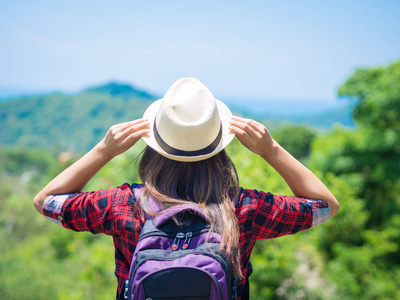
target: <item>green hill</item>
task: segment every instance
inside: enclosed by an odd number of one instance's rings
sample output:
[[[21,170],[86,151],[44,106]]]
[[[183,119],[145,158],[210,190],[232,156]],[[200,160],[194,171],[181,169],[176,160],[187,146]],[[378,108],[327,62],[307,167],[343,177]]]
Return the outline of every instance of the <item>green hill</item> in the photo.
[[[54,94],[30,97],[23,97],[0,103],[0,144],[27,147],[39,147],[47,148],[52,147],[62,151],[83,152],[94,146],[103,136],[108,128],[114,124],[135,119],[141,117],[146,107],[158,97],[155,96],[126,84],[113,83],[89,88],[75,95],[70,95],[58,93]]]

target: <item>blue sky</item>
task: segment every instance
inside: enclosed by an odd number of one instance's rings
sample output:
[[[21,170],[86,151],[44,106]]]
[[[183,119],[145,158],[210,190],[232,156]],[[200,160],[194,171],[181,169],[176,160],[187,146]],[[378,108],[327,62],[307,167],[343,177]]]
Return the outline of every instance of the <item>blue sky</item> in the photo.
[[[0,8],[0,88],[11,89],[76,91],[91,85],[96,85],[112,80],[127,82],[162,95],[176,79],[187,76],[196,77],[206,84],[217,97],[271,99],[300,99],[312,101],[331,101],[335,99],[338,86],[357,68],[384,65],[400,59],[400,1],[266,1],[239,1],[235,0],[201,1],[154,1],[99,1],[35,1],[1,0]]]

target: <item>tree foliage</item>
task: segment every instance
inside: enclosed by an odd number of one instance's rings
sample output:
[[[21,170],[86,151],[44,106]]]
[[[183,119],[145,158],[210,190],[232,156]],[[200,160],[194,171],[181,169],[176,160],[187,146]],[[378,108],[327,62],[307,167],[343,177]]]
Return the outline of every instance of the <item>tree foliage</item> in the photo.
[[[338,90],[339,95],[357,101],[354,111],[354,118],[358,126],[356,131],[348,131],[338,128],[328,135],[318,138],[313,145],[311,164],[313,168],[322,172],[345,180],[352,185],[348,188],[353,191],[353,201],[346,206],[347,202],[343,199],[340,212],[335,223],[336,230],[342,228],[323,248],[333,258],[326,264],[331,278],[335,279],[339,293],[346,296],[341,299],[398,299],[400,294],[394,283],[399,278],[400,244],[399,218],[400,208],[400,142],[400,129],[398,120],[400,119],[400,60],[386,67],[356,70],[353,75]],[[347,218],[341,217],[348,209],[351,215],[353,226],[343,223]],[[342,194],[349,194],[343,190],[338,194],[339,202]],[[351,237],[342,239],[347,236],[345,229],[350,233]]]
[[[128,85],[111,83],[103,86],[90,88],[75,95],[58,94],[44,95],[27,98],[20,98],[0,103],[0,127],[7,129],[0,131],[0,143],[4,145],[17,145],[21,147],[38,148],[52,148],[57,151],[69,151],[82,153],[92,148],[104,135],[110,126],[142,117],[144,111],[155,98],[146,92],[138,90]]]
[[[338,215],[323,225],[295,235],[257,242],[252,257],[254,272],[251,279],[251,299],[400,299],[398,284],[400,280],[400,142],[399,121],[400,113],[400,61],[385,67],[357,70],[339,89],[339,96],[355,99],[354,118],[359,126],[352,130],[338,127],[329,132],[321,133],[302,127],[287,127],[275,130],[273,136],[314,171],[330,189],[342,205]],[[34,194],[59,172],[79,157],[73,155],[65,156],[59,155],[61,148],[38,150],[0,147],[0,240],[0,299],[111,299],[115,297],[116,283],[114,275],[114,252],[111,237],[68,231],[46,220],[33,209],[32,201]],[[236,140],[227,149],[238,170],[241,186],[281,194],[291,194],[290,190],[281,177],[259,157],[251,153]],[[137,156],[145,144],[141,145],[114,159],[93,178],[85,189],[90,190],[109,187],[139,180],[136,171]],[[78,102],[69,103],[68,96],[59,97],[66,107],[80,108]],[[122,101],[121,93],[111,85],[106,88]],[[99,93],[96,97],[101,97],[99,91],[92,90],[85,93]],[[38,122],[46,123],[46,119],[37,117]],[[69,143],[81,143],[82,141],[65,140]],[[21,115],[31,113],[16,109]],[[96,116],[102,115],[100,106]],[[90,115],[92,108],[83,112]],[[11,127],[16,121],[8,120]],[[87,135],[92,136],[93,132],[87,131]],[[115,104],[122,109],[123,105]]]
[[[311,145],[317,133],[312,129],[306,126],[302,125],[289,125],[278,129],[273,132],[275,140],[291,154],[298,159],[303,159],[309,156],[311,149]]]

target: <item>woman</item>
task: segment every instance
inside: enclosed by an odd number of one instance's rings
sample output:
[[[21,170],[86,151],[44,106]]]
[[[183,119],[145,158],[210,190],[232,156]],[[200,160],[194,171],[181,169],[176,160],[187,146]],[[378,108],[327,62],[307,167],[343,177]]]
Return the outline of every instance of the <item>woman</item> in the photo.
[[[248,274],[249,259],[256,240],[273,238],[307,229],[322,223],[338,212],[339,205],[336,199],[318,178],[274,141],[265,127],[256,121],[232,116],[228,108],[221,102],[215,99],[211,92],[198,80],[191,78],[183,78],[174,83],[162,99],[149,106],[142,119],[116,125],[111,127],[102,141],[84,156],[51,181],[34,199],[36,209],[54,222],[72,230],[113,235],[119,295],[128,273],[131,260],[145,217],[155,213],[147,199],[154,198],[159,209],[190,201],[198,204],[210,220],[213,230],[223,233],[221,246],[232,261],[233,274],[239,281],[238,295],[242,295],[245,279]],[[232,140],[235,135],[247,149],[259,155],[281,175],[293,192],[295,197],[273,195],[268,193],[240,188],[234,166],[224,149]],[[110,189],[81,193],[82,189],[97,172],[114,157],[132,147],[142,137],[147,144],[139,165],[139,173],[143,184],[127,184]]]

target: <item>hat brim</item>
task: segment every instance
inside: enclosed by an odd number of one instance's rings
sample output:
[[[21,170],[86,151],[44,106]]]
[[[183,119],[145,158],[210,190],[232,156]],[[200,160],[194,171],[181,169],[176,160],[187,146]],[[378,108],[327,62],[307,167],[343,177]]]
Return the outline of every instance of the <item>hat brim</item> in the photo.
[[[153,125],[155,119],[160,107],[162,99],[160,99],[152,103],[146,110],[143,116],[143,118],[148,120],[150,124],[150,130],[148,136],[143,137],[143,139],[147,145],[162,155],[170,159],[178,161],[187,162],[191,162],[198,161],[206,159],[215,155],[224,149],[233,139],[235,135],[229,130],[229,124],[232,117],[232,114],[228,107],[222,102],[216,99],[216,102],[220,118],[222,125],[222,136],[221,141],[215,149],[211,152],[207,154],[196,156],[182,156],[172,155],[164,151],[158,144],[154,136]]]

